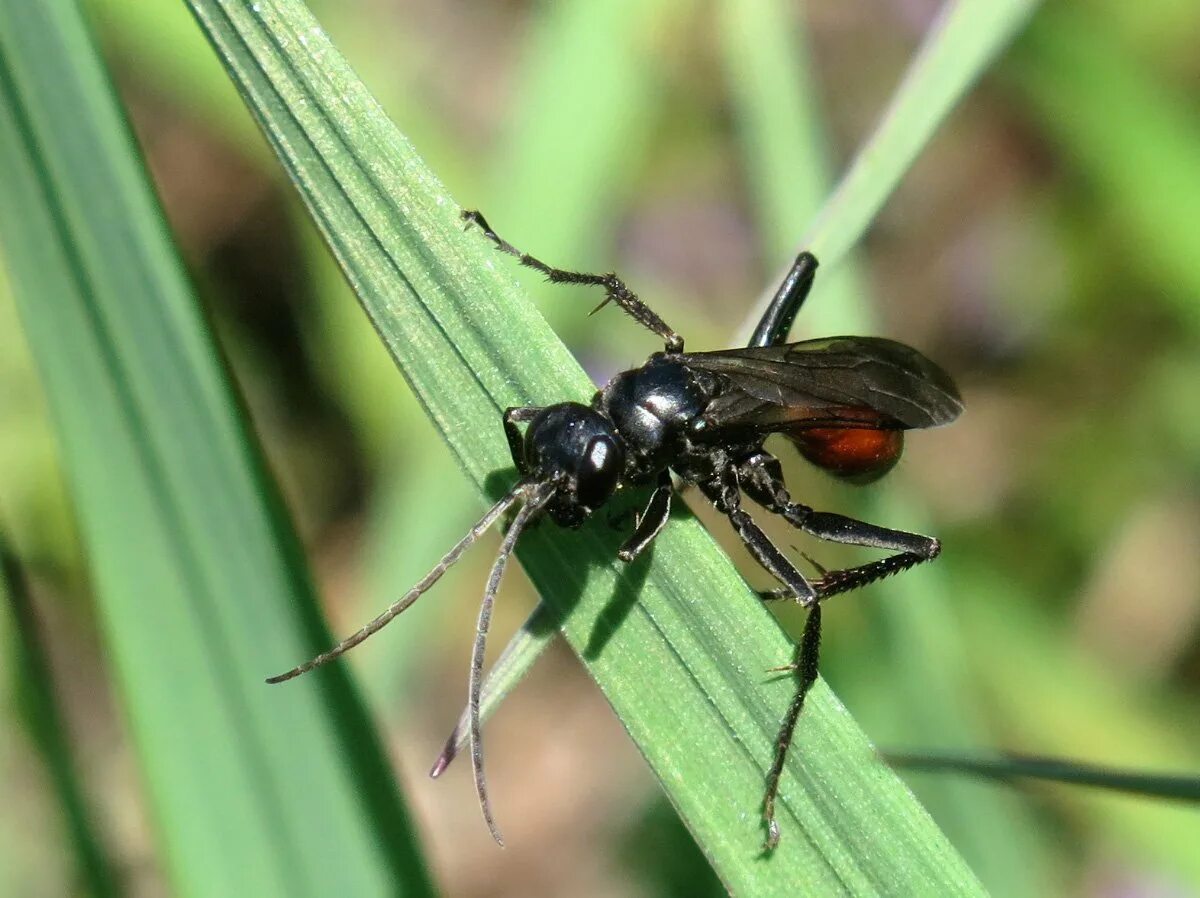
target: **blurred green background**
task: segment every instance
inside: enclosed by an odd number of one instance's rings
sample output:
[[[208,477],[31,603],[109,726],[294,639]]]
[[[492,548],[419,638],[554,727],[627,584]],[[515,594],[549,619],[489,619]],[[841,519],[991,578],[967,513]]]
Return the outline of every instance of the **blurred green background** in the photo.
[[[912,436],[894,479],[904,495],[922,497],[929,531],[943,538],[942,581],[951,601],[928,610],[921,636],[872,622],[871,606],[899,597],[890,583],[839,600],[827,613],[823,674],[881,748],[913,751],[964,748],[913,722],[943,696],[895,689],[894,654],[917,653],[969,708],[974,748],[1025,751],[1151,771],[1200,771],[1200,89],[1200,7],[1186,0],[1077,0],[1047,5],[933,140],[864,240],[857,268],[861,290],[876,298],[876,332],[916,345],[956,375],[969,410],[951,429]],[[744,120],[747,69],[729,37],[737,24],[712,5],[681,0],[597,5],[346,0],[310,4],[326,30],[459,202],[485,210],[495,228],[519,246],[564,267],[618,271],[697,348],[720,348],[744,331],[749,308],[794,251],[812,210],[762,193],[764,158]],[[94,0],[86,4],[175,233],[306,548],[332,628],[349,632],[414,581],[477,516],[479,504],[359,309],[215,57],[181,4]],[[492,851],[464,768],[433,785],[423,774],[459,713],[476,604],[494,540],[461,562],[429,599],[351,660],[415,812],[435,879],[447,895],[694,895],[721,891],[596,689],[564,648],[550,652],[489,725],[489,775],[511,847]],[[39,383],[0,267],[0,524],[25,568],[74,758],[103,846],[129,895],[168,892],[92,609],[90,584]],[[1200,819],[1191,807],[1054,786],[992,787],[1021,819],[1022,875],[980,872],[996,894],[1200,895]],[[795,67],[775,75],[810,79],[826,134],[830,173],[842,170],[885,106],[939,4],[906,0],[858,0],[789,9]],[[83,887],[14,662],[0,697],[0,894],[60,896]],[[596,380],[640,361],[655,345],[612,311],[586,319],[587,296],[551,290],[513,269]],[[818,508],[853,510],[861,498],[792,461],[793,492]],[[536,600],[515,568],[498,611],[497,634],[515,629]],[[827,565],[857,556],[803,544]],[[917,527],[889,502],[885,525]],[[5,661],[17,658],[15,635],[0,628]],[[718,523],[713,529],[741,564],[746,560]],[[825,300],[820,277],[811,307],[817,321]],[[903,594],[919,616],[920,588]],[[922,796],[931,774],[910,779]]]

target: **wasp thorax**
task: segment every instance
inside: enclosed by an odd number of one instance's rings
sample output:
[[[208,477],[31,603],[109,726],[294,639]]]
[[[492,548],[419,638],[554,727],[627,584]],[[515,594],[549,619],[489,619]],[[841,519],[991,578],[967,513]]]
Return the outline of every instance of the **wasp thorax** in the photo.
[[[545,408],[531,422],[525,437],[525,455],[530,469],[540,481],[560,483],[558,494],[547,510],[557,522],[569,526],[577,526],[593,511],[610,498],[616,488],[625,465],[624,450],[609,421],[595,410],[577,403],[563,403]]]
[[[599,402],[639,465],[651,471],[678,451],[690,425],[700,413],[709,397],[686,367],[668,355],[657,355],[640,368],[618,374],[601,392]]]

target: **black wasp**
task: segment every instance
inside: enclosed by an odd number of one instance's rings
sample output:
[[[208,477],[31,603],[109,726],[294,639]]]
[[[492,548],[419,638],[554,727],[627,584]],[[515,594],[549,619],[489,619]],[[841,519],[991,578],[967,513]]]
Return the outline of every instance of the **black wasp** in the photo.
[[[818,264],[812,253],[800,253],[745,348],[686,354],[683,340],[614,274],[587,274],[556,269],[522,252],[497,235],[479,212],[467,211],[462,218],[480,228],[496,247],[555,282],[603,287],[605,297],[664,340],[666,348],[639,367],[618,374],[585,405],[573,402],[506,409],[502,423],[520,479],[410,591],[366,626],[329,651],[267,682],[289,680],[343,654],[382,628],[424,594],[479,536],[519,504],[488,578],[478,622],[469,678],[470,741],[476,786],[485,820],[496,841],[503,844],[492,815],[483,769],[479,711],[486,638],[502,572],[523,530],[542,513],[560,525],[576,529],[623,485],[654,483],[650,500],[617,556],[628,563],[648,547],[668,520],[674,489],[670,472],[694,486],[728,518],[756,560],[783,585],[772,596],[790,598],[809,609],[796,665],[801,682],[781,728],[762,806],[769,850],[779,839],[773,808],[785,757],[808,690],[816,678],[821,621],[820,601],[935,558],[941,550],[937,539],[885,528],[793,502],[783,481],[780,462],[762,446],[771,433],[786,436],[809,462],[840,478],[863,484],[887,473],[901,457],[904,430],[945,425],[960,415],[963,402],[944,370],[907,345],[880,338],[845,336],[786,343],[787,334],[811,287]],[[741,505],[744,495],[812,537],[884,550],[893,554],[861,566],[805,577],[770,540]]]

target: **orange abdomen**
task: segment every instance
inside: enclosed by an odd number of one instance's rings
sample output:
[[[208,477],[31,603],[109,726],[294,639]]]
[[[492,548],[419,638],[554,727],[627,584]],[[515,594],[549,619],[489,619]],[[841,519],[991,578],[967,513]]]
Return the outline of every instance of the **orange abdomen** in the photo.
[[[890,471],[900,458],[903,448],[903,431],[899,429],[874,427],[834,427],[796,427],[785,432],[806,459],[827,472],[842,479],[859,484],[872,482]],[[878,417],[864,409],[865,414],[852,416],[867,421]],[[848,410],[839,410],[839,417],[846,419]]]

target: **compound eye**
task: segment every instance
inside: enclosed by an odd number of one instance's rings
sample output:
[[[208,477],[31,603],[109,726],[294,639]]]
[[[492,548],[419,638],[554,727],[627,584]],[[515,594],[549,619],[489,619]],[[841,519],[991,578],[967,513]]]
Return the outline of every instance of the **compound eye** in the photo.
[[[614,492],[623,469],[624,461],[620,448],[612,437],[605,435],[597,435],[588,442],[576,472],[577,486],[577,501],[593,510],[603,504]]]
[[[856,428],[815,428],[794,431],[788,435],[801,453],[808,461],[839,478],[855,484],[865,484],[877,480],[893,468],[901,456],[903,447],[903,431],[894,429]]]

